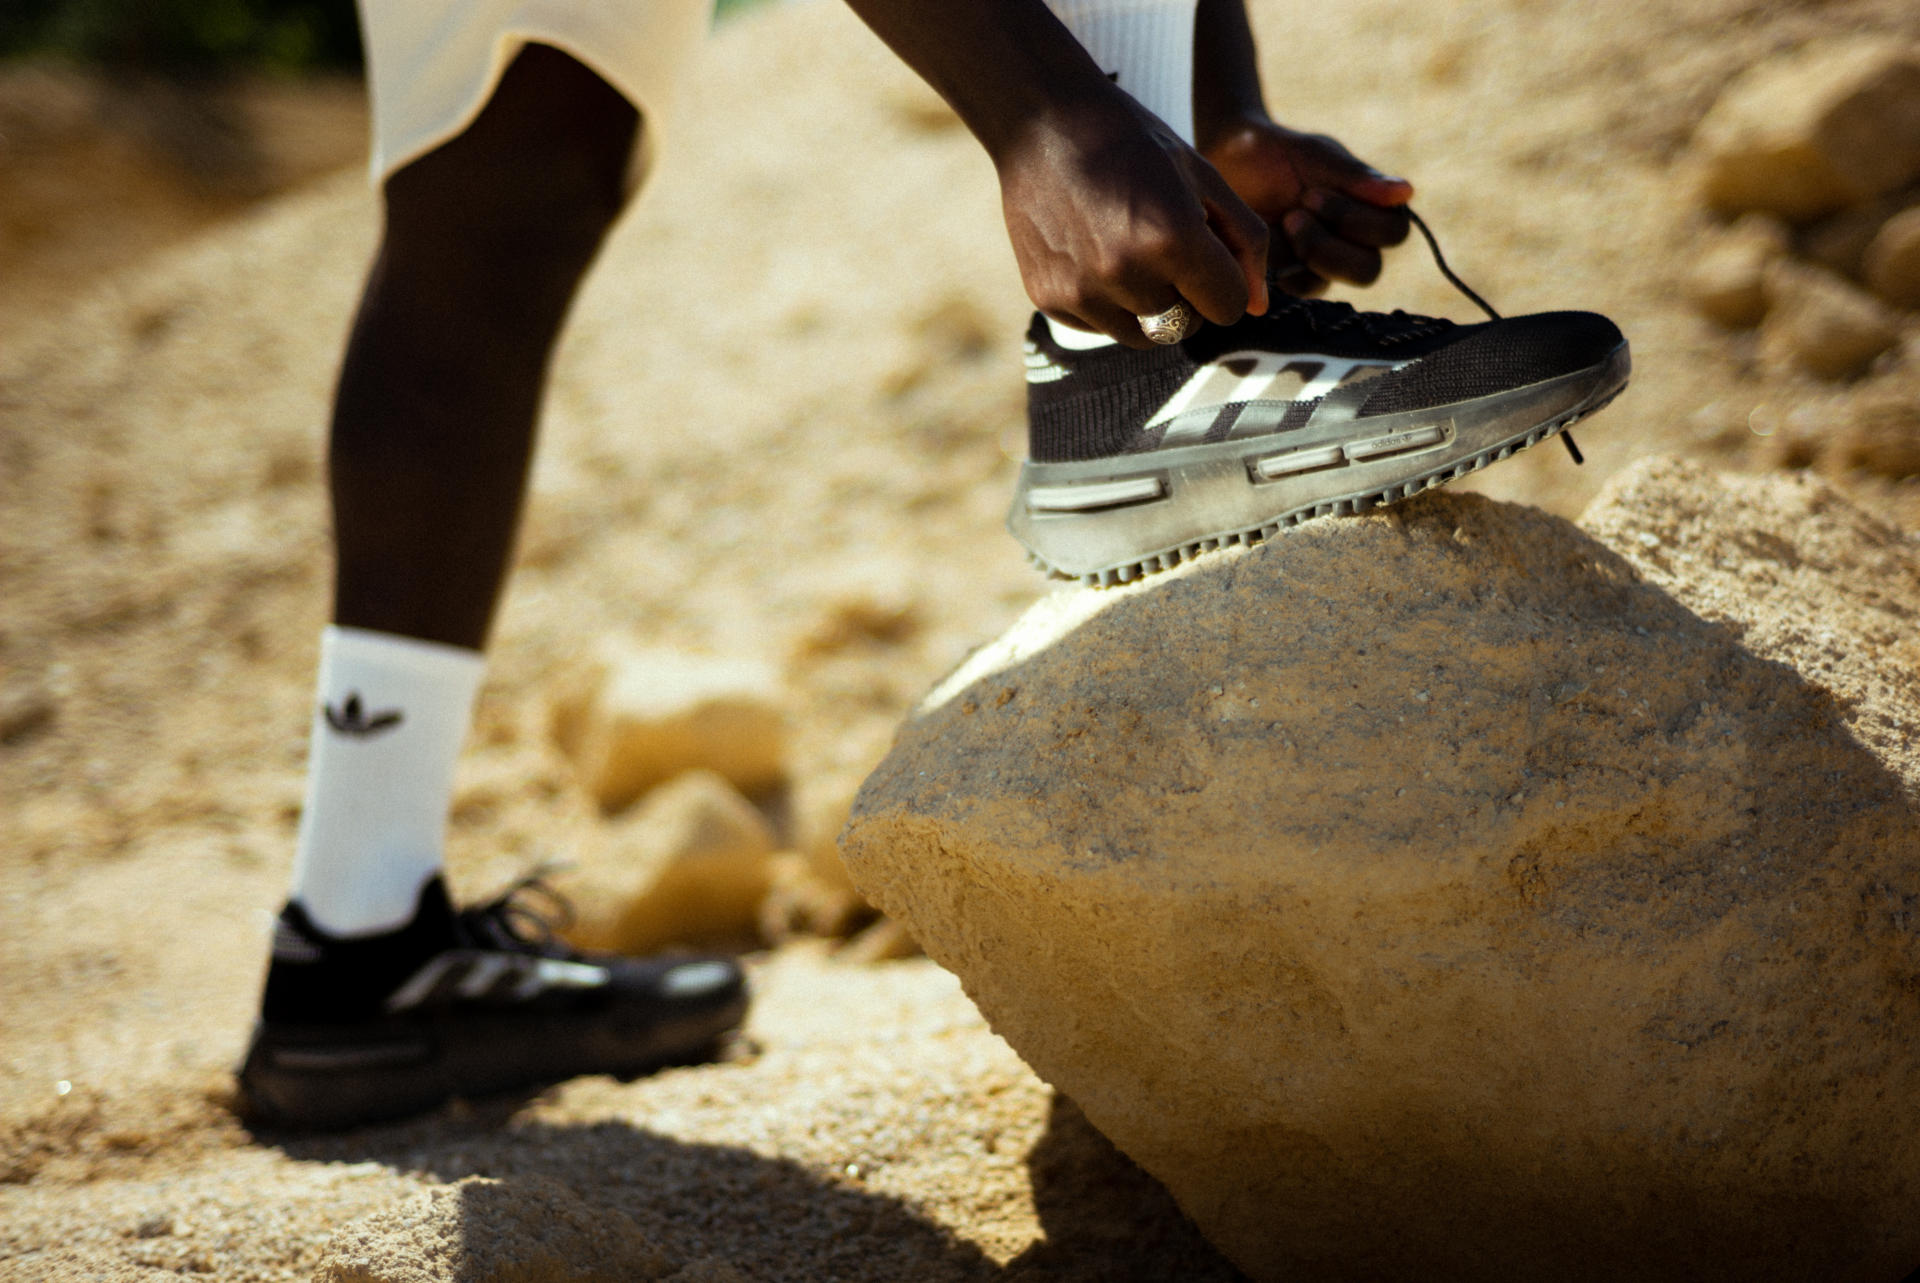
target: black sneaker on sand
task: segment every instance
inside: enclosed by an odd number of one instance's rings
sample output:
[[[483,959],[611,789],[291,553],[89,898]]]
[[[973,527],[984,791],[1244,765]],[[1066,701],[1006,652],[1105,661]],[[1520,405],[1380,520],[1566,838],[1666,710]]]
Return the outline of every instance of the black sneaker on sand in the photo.
[[[547,921],[523,901],[544,887],[532,879],[481,907],[456,913],[437,877],[423,888],[414,920],[401,929],[375,936],[336,938],[315,927],[296,903],[285,907],[276,926],[261,1015],[239,1077],[244,1114],[260,1124],[306,1130],[331,1130],[418,1113],[449,1099],[549,1084],[585,1074],[637,1075],[666,1065],[704,1060],[745,1014],[748,993],[739,965],[724,957],[641,959],[577,953],[553,941]]]
[[[1626,387],[1630,371],[1629,344],[1610,320],[1592,313],[1562,311],[1465,324],[1404,313],[1359,313],[1350,304],[1277,296],[1268,313],[1227,327],[1207,326],[1180,344],[1142,352],[1115,345],[1079,352],[1060,347],[1039,315],[1028,333],[1029,461],[1023,465],[1008,525],[1044,570],[1097,585],[1123,583],[1217,546],[1256,542],[1308,517],[1365,511],[1465,475],[1557,433],[1609,402]]]

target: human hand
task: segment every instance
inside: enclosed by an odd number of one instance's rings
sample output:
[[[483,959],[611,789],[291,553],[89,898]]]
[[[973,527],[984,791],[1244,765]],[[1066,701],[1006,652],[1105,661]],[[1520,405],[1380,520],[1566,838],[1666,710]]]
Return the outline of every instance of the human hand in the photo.
[[[1366,286],[1378,278],[1382,267],[1381,250],[1401,243],[1408,236],[1409,222],[1405,209],[1414,192],[1411,183],[1371,168],[1332,137],[1295,132],[1262,117],[1244,117],[1202,137],[1202,153],[1241,198],[1275,230],[1269,252],[1275,282],[1289,294],[1316,295],[1335,279]]]
[[[1131,348],[1149,348],[1136,316],[1164,311],[1184,298],[1203,317],[1223,326],[1267,309],[1267,224],[1213,167],[1158,119],[1117,93],[1112,100],[1077,103],[1041,113],[995,156],[1010,239],[1028,293],[1039,310],[1055,320],[1106,334]]]

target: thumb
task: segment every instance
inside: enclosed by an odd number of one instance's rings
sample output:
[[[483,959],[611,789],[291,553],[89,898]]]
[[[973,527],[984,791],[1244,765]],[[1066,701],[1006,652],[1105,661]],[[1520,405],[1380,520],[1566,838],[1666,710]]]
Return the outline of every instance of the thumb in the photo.
[[[1228,184],[1210,166],[1202,171],[1211,181],[1203,181],[1201,199],[1209,227],[1233,256],[1245,279],[1247,288],[1247,312],[1256,315],[1264,315],[1269,305],[1267,275],[1270,232],[1265,221],[1244,203]]]
[[[1325,135],[1301,135],[1296,174],[1304,188],[1321,187],[1374,205],[1391,207],[1409,204],[1414,194],[1414,187],[1408,180],[1390,175],[1363,161],[1337,140]]]
[[[1402,206],[1410,203],[1414,194],[1414,187],[1408,180],[1387,175],[1364,165],[1360,171],[1347,180],[1338,184],[1340,190],[1346,194],[1374,205],[1387,206]]]

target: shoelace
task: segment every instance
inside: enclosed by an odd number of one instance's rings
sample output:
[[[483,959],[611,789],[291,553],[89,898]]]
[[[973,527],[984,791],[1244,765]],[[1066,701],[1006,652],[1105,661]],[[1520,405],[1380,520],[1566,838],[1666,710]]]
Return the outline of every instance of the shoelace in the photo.
[[[1391,313],[1363,312],[1346,302],[1304,298],[1278,294],[1270,306],[1266,316],[1302,322],[1314,334],[1336,335],[1357,328],[1372,341],[1385,346],[1416,340],[1452,327],[1453,321],[1410,313],[1397,309]]]
[[[1428,245],[1439,271],[1453,286],[1485,312],[1491,320],[1498,321],[1502,317],[1481,295],[1466,284],[1448,265],[1435,235],[1421,216],[1408,205],[1405,211]],[[1576,466],[1584,464],[1584,458],[1568,429],[1564,429],[1558,434]]]
[[[545,861],[520,877],[492,899],[458,914],[463,927],[480,943],[523,950],[559,959],[579,957],[578,953],[558,938],[576,919],[569,899],[546,880],[567,867],[563,862]]]
[[[1312,333],[1334,335],[1356,328],[1382,347],[1421,339],[1454,326],[1454,321],[1395,310],[1389,313],[1361,312],[1348,303],[1278,294],[1267,315],[1303,322]],[[1441,274],[1461,293],[1486,313],[1490,320],[1499,321],[1502,315],[1452,270],[1427,222],[1410,207],[1405,207],[1409,217],[1426,242]],[[1584,458],[1568,430],[1558,434],[1576,466],[1584,463]]]

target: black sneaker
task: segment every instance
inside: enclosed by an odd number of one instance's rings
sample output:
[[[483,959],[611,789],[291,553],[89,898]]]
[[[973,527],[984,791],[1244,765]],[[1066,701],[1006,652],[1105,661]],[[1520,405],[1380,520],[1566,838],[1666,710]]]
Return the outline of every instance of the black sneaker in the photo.
[[[1182,343],[1147,352],[1112,346],[1082,352],[1061,348],[1037,313],[1026,339],[1030,460],[1023,465],[1008,525],[1044,570],[1100,586],[1124,582],[1217,546],[1258,541],[1311,517],[1365,511],[1465,475],[1557,433],[1614,399],[1628,384],[1629,344],[1611,321],[1590,312],[1559,312],[1464,324],[1402,312],[1364,313],[1347,304],[1277,295],[1268,312],[1227,327],[1207,326]]]
[[[666,1065],[706,1059],[746,1012],[744,975],[732,959],[713,957],[644,960],[577,953],[553,941],[550,922],[524,901],[545,887],[529,879],[483,907],[455,913],[439,877],[423,887],[414,920],[399,930],[375,936],[337,938],[315,927],[297,903],[284,908],[276,926],[261,1015],[239,1077],[244,1113],[261,1124],[317,1131],[416,1114],[451,1098],[547,1084],[584,1074],[637,1075]]]

